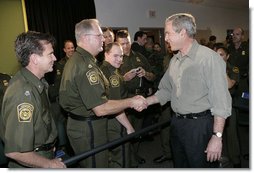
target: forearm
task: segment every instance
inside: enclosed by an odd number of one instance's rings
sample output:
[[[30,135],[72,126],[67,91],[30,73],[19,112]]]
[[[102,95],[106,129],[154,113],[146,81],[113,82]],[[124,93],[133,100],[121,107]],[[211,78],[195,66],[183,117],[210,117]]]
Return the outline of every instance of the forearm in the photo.
[[[117,116],[116,117],[116,118],[120,124],[121,124],[126,128],[127,132],[134,132],[134,128],[133,127],[129,121],[125,113],[126,112],[123,112]]]
[[[10,158],[15,160],[21,164],[28,167],[45,168],[49,168],[50,162],[50,160],[39,155],[34,152],[30,152],[22,153],[18,152],[15,152],[11,153],[7,153],[6,156]]]
[[[214,119],[213,132],[221,132],[222,134],[224,127],[225,123],[225,119],[221,117],[217,116],[214,116]]]
[[[149,72],[145,72],[144,78],[145,77],[148,81],[152,81],[155,80],[155,75],[153,73]]]
[[[118,100],[109,100],[105,103],[101,105],[97,106],[94,108],[93,109],[93,110],[97,116],[103,116],[107,115],[118,114],[118,113],[123,111],[123,110],[128,108],[132,108],[131,100],[129,97],[128,99]]]
[[[146,98],[146,100],[149,106],[155,104],[159,103],[159,102],[158,98],[154,95],[151,96]]]

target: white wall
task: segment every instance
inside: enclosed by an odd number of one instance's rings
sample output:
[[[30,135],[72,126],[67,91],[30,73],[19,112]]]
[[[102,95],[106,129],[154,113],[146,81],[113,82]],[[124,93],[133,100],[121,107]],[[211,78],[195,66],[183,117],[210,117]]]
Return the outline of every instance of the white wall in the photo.
[[[226,29],[232,29],[237,26],[241,27],[245,30],[249,30],[249,9],[227,9],[223,8],[207,7],[200,5],[194,5],[187,3],[178,2],[167,0],[94,0],[95,2],[97,19],[101,22],[101,26],[116,27],[127,27],[133,40],[134,33],[141,27],[164,27],[164,22],[166,18],[172,14],[182,12],[187,12],[192,14],[196,19],[197,29],[204,30],[211,28],[212,34],[217,36],[217,42],[224,41],[226,36]],[[152,9],[156,11],[156,18],[148,18],[148,10]]]

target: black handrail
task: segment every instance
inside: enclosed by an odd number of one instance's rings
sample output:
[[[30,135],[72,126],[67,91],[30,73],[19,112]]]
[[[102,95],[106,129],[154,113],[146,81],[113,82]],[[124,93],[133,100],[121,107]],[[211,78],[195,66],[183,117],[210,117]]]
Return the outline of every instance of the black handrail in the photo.
[[[84,159],[104,150],[120,144],[130,140],[130,139],[138,137],[150,131],[159,127],[161,127],[169,125],[170,121],[171,120],[155,124],[148,127],[144,128],[139,131],[135,132],[120,138],[114,140],[102,145],[98,146],[95,148],[80,154],[74,156],[63,161],[67,166],[71,165],[82,159]]]

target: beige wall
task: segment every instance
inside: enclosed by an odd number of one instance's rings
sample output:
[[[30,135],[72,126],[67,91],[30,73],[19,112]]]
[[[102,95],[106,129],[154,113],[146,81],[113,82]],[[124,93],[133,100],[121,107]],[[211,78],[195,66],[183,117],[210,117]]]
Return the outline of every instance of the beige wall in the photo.
[[[17,35],[22,32],[25,31],[23,14],[22,11],[22,4],[21,0],[0,0],[0,9],[1,13],[0,18],[0,66],[0,72],[2,73],[6,73],[12,75],[16,73],[19,67],[19,65],[16,58],[14,50],[14,42],[16,38]]]

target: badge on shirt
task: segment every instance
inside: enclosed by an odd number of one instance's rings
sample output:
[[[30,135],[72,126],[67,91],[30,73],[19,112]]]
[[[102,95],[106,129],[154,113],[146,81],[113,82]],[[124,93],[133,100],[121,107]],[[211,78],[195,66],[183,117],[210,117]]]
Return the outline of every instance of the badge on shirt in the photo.
[[[33,105],[32,105],[29,103],[21,103],[23,104],[19,104],[17,107],[18,118],[19,122],[31,122],[34,108]]]
[[[237,67],[233,67],[233,72],[235,73],[239,73],[239,68]]]
[[[58,68],[57,71],[57,75],[61,75],[61,72]]]
[[[119,87],[119,79],[117,75],[113,75],[109,78],[111,86],[114,87]]]
[[[3,83],[6,88],[8,85],[8,81],[7,80],[3,80]]]
[[[244,56],[245,55],[245,51],[242,51],[242,55]]]
[[[138,62],[142,62],[141,61],[139,57],[136,57],[136,61]]]
[[[95,71],[91,70],[89,70],[86,74],[87,77],[89,81],[90,85],[94,85],[99,84],[99,80],[98,75]]]

